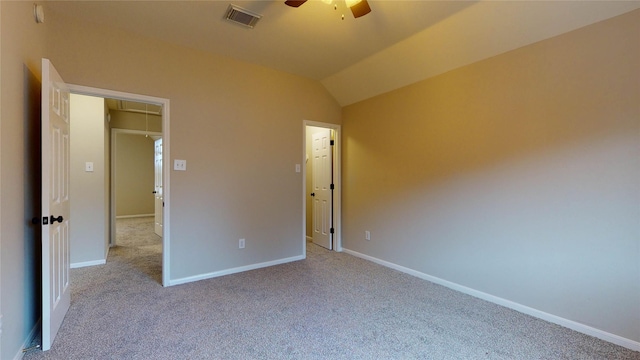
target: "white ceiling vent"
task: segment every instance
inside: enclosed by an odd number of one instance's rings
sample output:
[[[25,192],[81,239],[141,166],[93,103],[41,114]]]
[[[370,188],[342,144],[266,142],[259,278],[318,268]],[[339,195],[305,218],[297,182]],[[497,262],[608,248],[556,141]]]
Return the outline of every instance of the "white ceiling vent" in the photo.
[[[228,20],[236,23],[246,27],[253,28],[260,19],[262,15],[257,14],[232,4],[228,8],[225,18]]]

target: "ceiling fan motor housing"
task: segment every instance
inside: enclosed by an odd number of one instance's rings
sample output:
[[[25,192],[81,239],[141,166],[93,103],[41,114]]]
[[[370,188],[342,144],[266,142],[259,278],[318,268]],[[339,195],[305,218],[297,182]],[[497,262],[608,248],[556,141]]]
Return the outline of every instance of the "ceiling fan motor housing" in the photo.
[[[372,11],[371,10],[371,9],[367,1],[368,0],[363,0],[350,7],[354,17],[357,18],[365,15]]]

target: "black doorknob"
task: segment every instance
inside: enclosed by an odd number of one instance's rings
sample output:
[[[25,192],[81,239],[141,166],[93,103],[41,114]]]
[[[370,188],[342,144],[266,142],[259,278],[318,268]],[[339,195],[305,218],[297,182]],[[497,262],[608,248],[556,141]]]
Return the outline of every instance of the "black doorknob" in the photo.
[[[315,197],[315,193],[313,191],[310,195],[313,197]]]
[[[153,194],[156,194],[158,192],[156,191],[152,191]]]
[[[57,221],[58,222],[62,223],[63,219],[63,216],[54,217],[52,214],[50,217],[50,223],[53,224]]]

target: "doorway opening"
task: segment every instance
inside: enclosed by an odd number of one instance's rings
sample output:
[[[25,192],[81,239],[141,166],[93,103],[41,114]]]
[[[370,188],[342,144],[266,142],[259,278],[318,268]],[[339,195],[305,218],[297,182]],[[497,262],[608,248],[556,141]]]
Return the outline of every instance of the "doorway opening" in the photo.
[[[110,254],[130,259],[130,264],[160,282],[159,272],[162,253],[162,214],[163,210],[162,179],[162,132],[129,129],[135,126],[135,120],[143,120],[148,114],[125,112],[111,109],[111,158],[110,185],[111,189]],[[155,130],[161,130],[156,123]],[[154,119],[159,123],[161,118]],[[120,123],[124,119],[126,123]]]
[[[342,251],[341,232],[341,213],[340,136],[340,125],[310,121],[303,121],[303,161],[304,165],[303,180],[303,221],[305,252],[307,241],[333,251]]]
[[[111,226],[110,247],[118,244],[118,220],[137,218],[151,218],[151,232],[162,238],[163,189],[162,184],[162,132],[125,129],[120,126],[111,128],[111,169],[110,173],[111,195],[111,220]]]
[[[105,99],[105,103],[111,103],[110,107],[117,106],[127,106],[134,113],[142,114],[143,124],[143,129],[116,129],[110,130],[110,157],[111,161],[110,172],[110,183],[109,215],[106,226],[108,234],[108,245],[114,246],[117,242],[116,237],[117,208],[115,177],[117,170],[114,166],[117,159],[116,149],[118,145],[113,143],[118,137],[133,136],[130,140],[139,137],[151,144],[152,173],[150,179],[152,186],[145,190],[149,198],[153,194],[154,201],[153,208],[146,213],[136,215],[145,215],[153,219],[152,230],[158,230],[157,236],[161,236],[162,260],[162,271],[161,282],[163,286],[169,286],[169,246],[170,242],[169,233],[170,224],[169,201],[169,171],[162,171],[162,169],[169,169],[169,100],[161,98],[76,85],[68,85],[72,94],[85,95]],[[158,125],[153,128],[149,118],[149,114],[155,111]],[[160,157],[156,156],[158,148],[160,152]],[[159,210],[156,204],[161,204]],[[157,210],[161,213],[157,216]]]

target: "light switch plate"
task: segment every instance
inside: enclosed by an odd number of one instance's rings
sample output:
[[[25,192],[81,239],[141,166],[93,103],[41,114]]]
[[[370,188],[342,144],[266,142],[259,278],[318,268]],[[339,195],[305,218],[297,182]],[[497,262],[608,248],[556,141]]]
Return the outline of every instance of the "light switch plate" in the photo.
[[[93,172],[94,170],[94,166],[93,162],[86,162],[85,165],[85,172]]]
[[[300,173],[301,171],[301,165],[299,164],[295,164],[295,171],[296,173]]]
[[[174,162],[174,170],[179,171],[186,171],[186,160],[181,160],[175,159]]]

